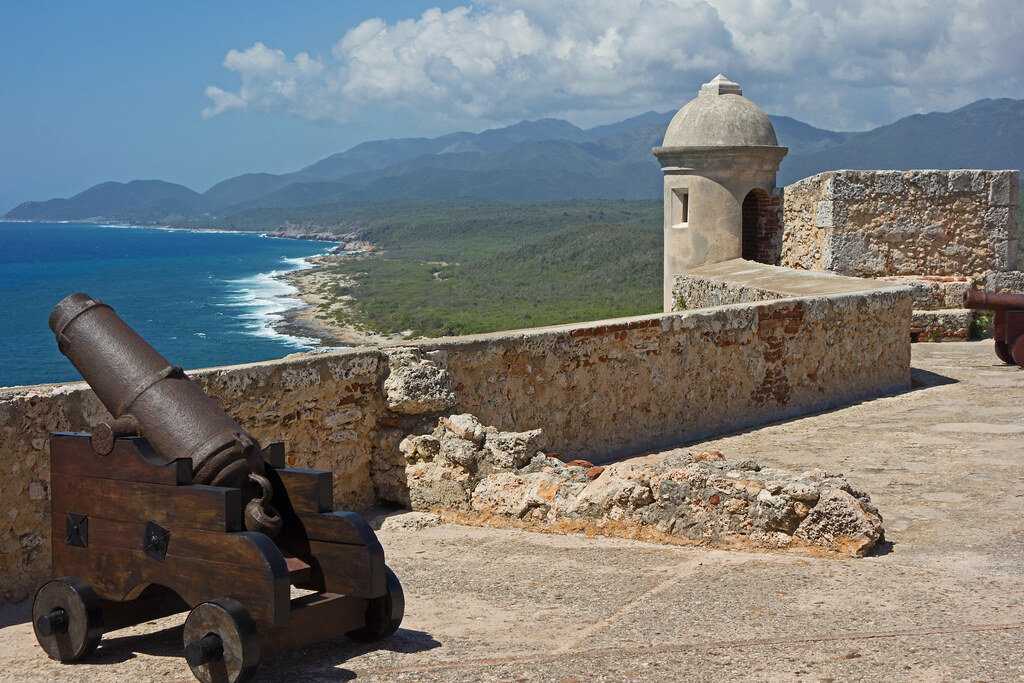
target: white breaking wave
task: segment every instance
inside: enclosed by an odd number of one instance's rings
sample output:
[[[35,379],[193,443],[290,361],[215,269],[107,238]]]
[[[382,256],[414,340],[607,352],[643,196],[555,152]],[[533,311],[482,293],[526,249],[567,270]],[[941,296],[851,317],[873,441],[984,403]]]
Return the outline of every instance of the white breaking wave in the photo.
[[[154,225],[136,225],[124,223],[109,222],[89,224],[95,227],[121,229],[139,229],[170,232],[183,232],[201,234],[220,234],[253,235],[265,237],[265,233],[255,233],[237,230],[194,228],[174,227]],[[75,223],[78,221],[54,221],[60,223]]]
[[[228,302],[222,305],[243,309],[233,316],[243,322],[247,334],[258,337],[280,340],[298,350],[307,351],[322,346],[319,339],[291,335],[278,331],[277,326],[284,320],[284,313],[293,309],[305,307],[307,303],[296,297],[300,290],[286,280],[280,278],[283,274],[313,267],[308,257],[293,258],[281,258],[282,268],[268,273],[261,273],[253,276],[224,282],[232,290],[228,297]]]

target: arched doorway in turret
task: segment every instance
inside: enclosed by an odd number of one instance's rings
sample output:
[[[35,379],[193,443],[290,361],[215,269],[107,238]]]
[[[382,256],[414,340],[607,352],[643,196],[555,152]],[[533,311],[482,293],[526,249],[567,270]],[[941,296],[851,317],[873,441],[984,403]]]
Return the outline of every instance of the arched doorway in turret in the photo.
[[[773,263],[773,233],[776,221],[770,220],[772,205],[771,199],[765,191],[759,188],[755,188],[748,193],[742,203],[742,245],[741,254],[743,259],[769,264]]]

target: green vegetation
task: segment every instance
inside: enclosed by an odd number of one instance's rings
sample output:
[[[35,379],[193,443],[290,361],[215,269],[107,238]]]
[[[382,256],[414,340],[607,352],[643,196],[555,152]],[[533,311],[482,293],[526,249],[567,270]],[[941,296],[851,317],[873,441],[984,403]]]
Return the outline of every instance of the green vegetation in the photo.
[[[629,201],[598,201],[521,205],[473,204],[384,207],[376,217],[363,213],[358,237],[383,248],[382,252],[350,258],[327,268],[349,284],[325,293],[334,298],[345,294],[355,297],[351,312],[340,317],[339,322],[387,333],[410,331],[416,336],[436,336],[484,332],[657,312],[661,304],[661,204],[657,200]]]
[[[404,228],[427,221],[443,221],[447,218],[464,219],[475,217],[478,221],[493,205],[509,209],[513,206],[459,198],[448,199],[416,200],[362,201],[277,208],[254,208],[219,219],[202,219],[201,227],[229,229],[244,231],[274,231],[287,224],[301,226],[312,232],[331,232],[341,235],[391,227]],[[184,227],[194,226],[196,221],[182,221],[175,224]]]
[[[988,331],[990,320],[987,315],[979,311],[974,311],[972,315],[972,320],[969,327],[968,336],[971,339],[981,339],[985,338]]]

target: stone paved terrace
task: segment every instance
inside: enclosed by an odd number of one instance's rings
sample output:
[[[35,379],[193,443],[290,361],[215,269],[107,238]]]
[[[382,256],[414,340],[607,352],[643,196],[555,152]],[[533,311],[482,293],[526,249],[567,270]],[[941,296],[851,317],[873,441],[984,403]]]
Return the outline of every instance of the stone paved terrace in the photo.
[[[828,272],[804,270],[768,265],[740,259],[734,259],[689,269],[687,275],[725,284],[759,290],[764,290],[787,296],[818,296],[829,294],[851,293],[867,290],[892,288],[894,284],[889,282],[847,277]]]
[[[989,342],[914,345],[914,391],[701,443],[695,447],[721,450],[728,458],[751,457],[766,465],[796,469],[815,466],[844,472],[853,484],[869,492],[885,517],[887,542],[878,554],[862,559],[663,546],[633,541],[447,525],[379,533],[390,563],[406,587],[407,611],[402,630],[375,650],[341,638],[263,662],[260,681],[691,681],[752,680],[1006,681],[1024,678],[1024,407],[1024,371],[997,363]],[[192,681],[180,652],[181,616],[108,635],[88,664],[62,665],[49,661],[34,643],[25,603],[0,612],[0,680]]]

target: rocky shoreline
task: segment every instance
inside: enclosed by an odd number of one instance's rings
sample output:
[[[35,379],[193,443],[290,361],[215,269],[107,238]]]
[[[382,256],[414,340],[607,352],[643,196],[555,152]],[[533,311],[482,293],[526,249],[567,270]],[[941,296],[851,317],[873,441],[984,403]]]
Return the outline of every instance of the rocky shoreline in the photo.
[[[307,268],[282,274],[278,277],[294,286],[299,291],[290,297],[301,300],[306,305],[285,311],[281,322],[275,325],[275,330],[290,336],[318,339],[323,347],[346,347],[390,343],[403,340],[401,335],[388,335],[358,329],[338,321],[337,314],[346,312],[351,296],[332,296],[326,292],[335,282],[335,278],[326,271],[328,267],[342,259],[351,257],[351,252],[364,252],[374,249],[372,245],[356,241],[339,242],[337,234],[328,239],[309,234],[301,236],[267,233],[268,236],[298,239],[319,239],[339,243],[329,254],[312,257],[306,260],[313,265]]]

